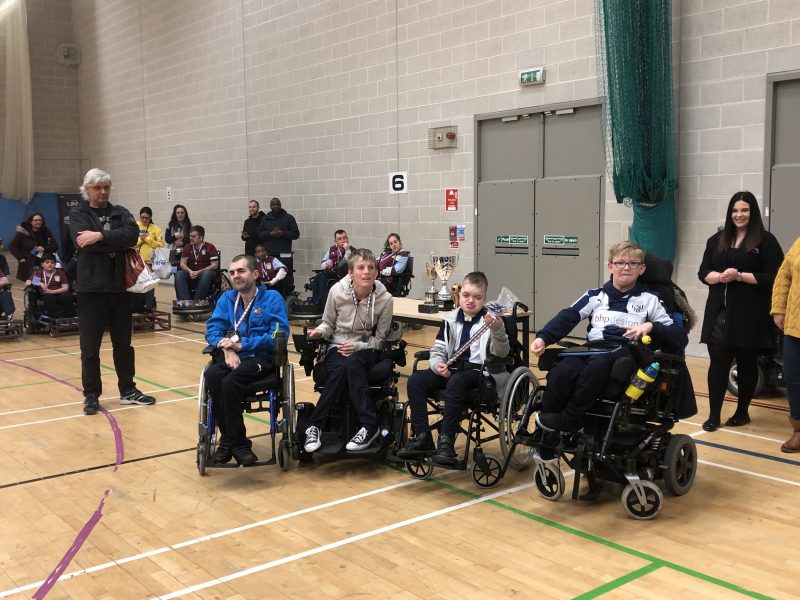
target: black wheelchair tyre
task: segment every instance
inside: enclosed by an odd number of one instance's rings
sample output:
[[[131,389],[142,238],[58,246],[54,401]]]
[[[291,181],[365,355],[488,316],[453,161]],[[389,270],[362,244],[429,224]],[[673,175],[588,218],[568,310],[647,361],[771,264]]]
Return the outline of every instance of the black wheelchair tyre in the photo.
[[[538,384],[529,368],[522,366],[514,370],[510,376],[500,404],[498,429],[501,452],[504,458],[507,458],[524,412],[532,394],[535,394]],[[532,449],[526,446],[518,446],[515,451],[510,461],[510,466],[516,470],[522,470],[529,466],[533,460]]]
[[[206,475],[207,456],[207,442],[199,441],[197,447],[197,459],[196,461],[199,474],[202,476]]]
[[[289,441],[286,439],[282,439],[279,444],[278,461],[281,470],[285,472],[289,470],[290,461],[291,455],[291,449]]]
[[[405,461],[405,467],[413,478],[422,480],[426,480],[430,478],[433,472],[433,467],[431,461],[427,458],[423,458],[418,461]]]
[[[540,495],[544,498],[551,501],[558,501],[563,495],[566,487],[564,476],[559,467],[550,463],[543,463],[539,466],[538,464],[534,476],[534,482]]]
[[[733,361],[729,370],[728,385],[727,387],[729,392],[733,395],[738,397],[738,371],[736,361]],[[757,375],[756,384],[753,393],[753,397],[758,397],[762,392],[765,386],[765,374],[763,366],[759,363],[757,366]]]
[[[694,440],[688,435],[681,434],[671,436],[665,452],[664,461],[665,466],[663,475],[665,488],[673,495],[678,496],[686,494],[692,487],[697,472],[697,452]]]
[[[485,456],[486,464],[486,469],[482,468],[478,462],[473,463],[471,474],[474,484],[480,488],[487,489],[497,486],[501,478],[502,467],[499,460],[491,456]]]

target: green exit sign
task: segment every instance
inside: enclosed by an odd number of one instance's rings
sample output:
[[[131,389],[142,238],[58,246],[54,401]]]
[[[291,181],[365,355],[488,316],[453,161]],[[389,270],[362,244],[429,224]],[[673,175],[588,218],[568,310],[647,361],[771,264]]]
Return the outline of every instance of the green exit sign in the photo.
[[[544,66],[540,66],[521,70],[519,73],[519,82],[521,86],[526,86],[542,84],[545,82],[545,70]]]

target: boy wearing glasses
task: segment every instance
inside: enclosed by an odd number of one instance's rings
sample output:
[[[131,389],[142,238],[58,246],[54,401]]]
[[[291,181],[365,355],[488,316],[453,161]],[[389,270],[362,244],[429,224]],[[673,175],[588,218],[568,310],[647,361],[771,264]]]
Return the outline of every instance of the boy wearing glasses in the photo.
[[[564,357],[549,371],[542,409],[536,416],[536,424],[545,430],[572,431],[579,428],[586,412],[600,395],[607,382],[616,359],[630,354],[628,342],[649,334],[657,345],[666,342],[676,347],[685,347],[689,340],[682,327],[674,323],[656,294],[647,290],[637,279],[645,272],[644,250],[634,242],[624,241],[613,245],[609,252],[608,269],[612,277],[600,288],[590,289],[571,306],[562,310],[545,325],[531,345],[531,352],[540,357],[548,345],[559,341],[584,319],[589,319],[587,339],[589,348],[606,351],[588,356]]]

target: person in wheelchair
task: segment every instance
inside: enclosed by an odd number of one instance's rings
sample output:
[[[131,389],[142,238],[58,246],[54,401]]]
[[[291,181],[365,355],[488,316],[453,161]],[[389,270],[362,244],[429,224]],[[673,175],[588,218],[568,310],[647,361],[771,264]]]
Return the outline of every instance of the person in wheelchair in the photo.
[[[349,261],[356,249],[350,245],[348,233],[342,229],[334,231],[335,244],[331,246],[324,256],[320,264],[320,271],[311,280],[312,293],[308,303],[324,306],[330,289],[333,285],[347,274],[349,267]]]
[[[402,249],[402,243],[399,235],[395,233],[390,233],[385,241],[384,248],[377,261],[380,277],[379,279],[394,297],[400,295],[402,291],[400,286],[402,279],[401,274],[404,273],[409,262],[410,252],[406,251]]]
[[[65,318],[75,316],[75,309],[67,275],[62,269],[56,269],[56,257],[52,253],[47,253],[42,256],[40,267],[33,271],[30,278],[25,283],[36,295],[41,297],[45,313],[49,316],[55,318]]]
[[[204,377],[212,402],[213,415],[221,433],[219,446],[212,459],[216,464],[226,464],[233,458],[242,466],[252,465],[258,461],[246,432],[242,414],[243,402],[247,397],[252,383],[272,370],[273,335],[280,330],[288,333],[289,327],[285,304],[280,295],[257,284],[258,271],[255,258],[243,254],[235,257],[229,267],[234,289],[223,293],[216,304],[213,314],[206,323],[206,342],[220,351],[215,354],[215,362],[205,370]]]
[[[510,344],[502,318],[489,314],[484,306],[488,287],[488,280],[483,272],[471,272],[463,279],[459,299],[459,309],[445,316],[430,352],[429,369],[412,374],[408,381],[407,392],[414,435],[403,449],[398,452],[399,458],[412,458],[432,452],[434,447],[427,414],[427,399],[433,391],[445,388],[446,392],[444,415],[436,449],[435,462],[452,465],[456,463],[455,440],[463,415],[465,398],[468,390],[477,387],[487,358],[490,354],[502,358],[509,354]],[[469,350],[450,365],[451,358],[469,341]],[[490,327],[476,339],[472,339],[484,324]]]
[[[178,300],[203,300],[209,297],[213,285],[218,277],[219,263],[219,252],[213,244],[204,241],[205,229],[197,224],[190,229],[188,246],[184,246],[181,257],[179,270],[175,273],[175,284],[176,296]]]
[[[285,299],[290,290],[286,287],[286,278],[288,273],[286,265],[273,256],[269,256],[264,244],[258,243],[255,247],[254,254],[256,259],[258,275],[258,282],[270,289],[277,291]]]
[[[8,266],[5,262],[5,257],[0,256],[1,261],[0,264],[0,317],[7,321],[12,321],[15,310],[15,306],[11,292],[11,285],[8,272],[7,270]],[[2,239],[0,239],[0,248],[2,245]]]
[[[531,345],[531,352],[540,357],[547,346],[558,342],[585,318],[589,320],[587,339],[589,350],[599,350],[596,354],[564,357],[549,371],[541,409],[535,416],[536,424],[546,431],[573,431],[582,426],[584,416],[602,392],[610,376],[613,364],[617,359],[630,354],[629,341],[641,339],[645,335],[651,336],[657,346],[667,345],[682,350],[689,341],[685,330],[670,317],[657,294],[649,291],[638,279],[645,271],[644,250],[634,242],[624,241],[611,246],[607,268],[612,277],[600,288],[590,289],[572,305],[562,310],[545,325]]]
[[[378,435],[377,416],[372,402],[367,374],[370,368],[380,360],[385,341],[389,335],[393,310],[393,298],[377,280],[377,268],[374,254],[368,249],[353,250],[348,263],[348,275],[334,285],[328,295],[321,323],[307,333],[310,339],[325,338],[330,344],[324,359],[328,377],[319,401],[308,420],[304,448],[307,453],[315,452],[322,446],[321,431],[328,414],[346,386],[350,399],[360,418],[360,428],[346,446],[347,451],[357,451],[367,449]]]

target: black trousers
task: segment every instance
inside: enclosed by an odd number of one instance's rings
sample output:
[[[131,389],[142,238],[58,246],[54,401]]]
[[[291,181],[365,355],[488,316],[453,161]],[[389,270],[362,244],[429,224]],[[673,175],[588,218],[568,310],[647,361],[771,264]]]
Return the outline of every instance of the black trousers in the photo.
[[[50,316],[57,318],[71,317],[74,316],[74,312],[72,300],[72,294],[68,292],[57,294],[42,294],[42,298],[45,312]]]
[[[380,352],[376,350],[362,350],[354,353],[347,357],[343,356],[338,352],[338,348],[333,348],[328,351],[325,361],[328,375],[318,403],[314,409],[308,423],[321,429],[329,412],[346,387],[349,393],[350,401],[357,412],[362,426],[373,427],[377,426],[377,419],[370,392],[367,373],[379,360]]]
[[[451,376],[447,378],[440,376],[429,368],[412,374],[408,381],[407,387],[413,432],[417,435],[429,430],[427,411],[427,399],[434,392],[441,389],[445,389],[445,409],[440,434],[453,436],[458,432],[459,424],[463,418],[466,395],[468,391],[479,386],[481,374],[480,370],[468,370],[452,372]]]
[[[220,445],[225,446],[233,450],[251,447],[251,442],[247,439],[243,416],[243,403],[252,390],[252,382],[269,374],[273,368],[271,360],[266,357],[255,357],[242,360],[236,369],[231,370],[223,360],[208,367],[204,375],[208,392],[212,399],[212,413],[221,433]]]
[[[104,330],[108,325],[113,349],[113,361],[118,380],[118,390],[122,396],[134,391],[135,359],[134,349],[131,345],[131,309],[128,291],[119,293],[77,293],[77,309],[80,325],[80,340],[82,371],[82,382],[84,395],[92,394],[98,396],[102,395],[102,383],[100,373],[100,360],[99,356]]]
[[[746,416],[754,392],[757,379],[757,361],[758,353],[755,348],[730,348],[715,344],[708,344],[708,348],[710,359],[707,377],[709,396],[710,411],[709,418],[713,420],[719,421],[726,391],[731,363],[735,358],[737,365],[738,402],[736,412],[738,416]]]
[[[12,315],[15,311],[15,307],[12,296],[10,291],[6,289],[0,288],[0,313],[6,316]]]
[[[609,379],[614,362],[619,358],[631,354],[626,346],[615,350],[580,356],[564,356],[547,374],[547,384],[542,400],[544,413],[558,413],[577,425],[599,397]]]

